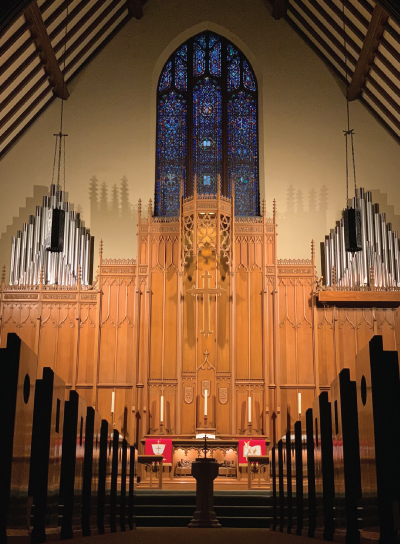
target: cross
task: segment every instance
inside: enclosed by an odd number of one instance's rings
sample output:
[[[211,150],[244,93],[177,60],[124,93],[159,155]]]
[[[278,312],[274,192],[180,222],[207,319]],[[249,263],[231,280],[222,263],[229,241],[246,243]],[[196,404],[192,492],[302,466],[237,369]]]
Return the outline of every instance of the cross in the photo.
[[[203,288],[197,288],[194,286],[186,291],[193,296],[202,294],[207,296],[204,300],[203,309],[203,328],[200,332],[205,335],[206,339],[213,331],[210,328],[210,313],[209,309],[210,301],[210,295],[220,296],[222,292],[226,292],[226,289],[222,288],[219,286],[216,288],[211,288],[209,285],[209,279],[213,277],[209,273],[207,268],[202,276],[201,274],[201,278],[204,278],[203,284]]]

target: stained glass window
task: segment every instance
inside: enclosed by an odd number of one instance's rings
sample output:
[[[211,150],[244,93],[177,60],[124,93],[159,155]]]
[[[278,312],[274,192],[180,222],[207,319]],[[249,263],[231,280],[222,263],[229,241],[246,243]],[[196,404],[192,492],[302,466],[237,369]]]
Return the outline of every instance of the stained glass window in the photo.
[[[171,83],[171,69],[172,63],[168,62],[165,66],[162,73],[160,80],[159,87],[159,91],[162,91],[170,87]]]
[[[204,74],[205,68],[205,51],[201,48],[199,44],[195,43],[194,46],[193,72],[195,76],[200,76]]]
[[[222,159],[221,155],[222,147],[221,104],[221,88],[213,81],[207,77],[200,80],[199,84],[194,87],[193,96],[193,162],[196,166],[197,182],[197,190],[199,194],[217,192],[217,176],[220,172]]]
[[[214,75],[215,76],[220,76],[221,74],[221,44],[219,41],[211,50],[209,56],[209,66],[210,74]],[[211,49],[211,44],[210,47]]]
[[[228,81],[227,83],[228,91],[234,90],[239,88],[240,84],[240,60],[239,58],[235,58],[229,63],[228,68]]]
[[[256,85],[254,76],[247,61],[243,60],[243,83],[246,88],[252,91],[256,91]]]
[[[235,215],[254,215],[251,210],[256,210],[259,202],[257,177],[258,173],[257,130],[257,109],[254,97],[244,91],[240,91],[229,99],[228,106],[228,179],[234,182],[235,190]]]
[[[221,181],[221,193],[230,197],[233,180],[235,189],[235,215],[259,215],[258,152],[257,91],[256,78],[249,62],[239,49],[223,37],[208,31],[193,37],[183,44],[173,53],[164,66],[159,79],[157,101],[157,151],[155,213],[160,216],[175,216],[179,214],[180,183],[183,179],[185,196],[193,195],[195,175],[197,180],[197,190],[199,194],[215,194],[217,190],[217,179],[219,174]]]
[[[185,99],[176,92],[172,91],[160,98],[158,105],[158,115],[157,138],[158,142],[157,155],[157,173],[155,197],[155,205],[156,215],[165,216],[179,215],[180,193],[180,182],[186,178],[186,142],[187,138],[186,119],[187,104]]]
[[[187,74],[186,63],[179,57],[177,57],[175,61],[175,85],[178,90],[186,90],[187,86]]]

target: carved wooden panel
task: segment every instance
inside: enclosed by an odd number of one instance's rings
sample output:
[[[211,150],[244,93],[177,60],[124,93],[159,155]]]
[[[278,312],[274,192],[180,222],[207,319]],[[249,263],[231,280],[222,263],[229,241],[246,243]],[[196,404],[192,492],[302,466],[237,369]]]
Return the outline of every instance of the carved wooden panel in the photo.
[[[195,432],[196,420],[196,413],[198,401],[196,387],[195,373],[191,376],[183,376],[182,381],[182,388],[181,392],[182,404],[182,434],[191,434]]]
[[[170,265],[165,274],[165,299],[164,322],[164,378],[171,379],[177,379],[177,371],[178,349],[177,341],[178,327],[178,274],[176,268]]]
[[[220,434],[229,434],[231,431],[231,415],[232,403],[231,399],[232,395],[231,381],[229,377],[217,377],[216,404],[216,410],[217,432]]]
[[[237,364],[237,377],[240,379],[245,379],[249,377],[249,337],[248,288],[248,272],[242,265],[237,269],[235,281],[236,291],[235,295],[236,303],[235,311],[236,315],[236,329],[237,333],[235,336],[236,358]]]
[[[78,349],[77,374],[76,380],[78,384],[90,386],[92,389],[97,380],[96,372],[97,368],[97,348],[96,344],[98,324],[97,323],[97,304],[82,304],[80,309]],[[93,405],[92,397],[89,402],[85,395],[85,399],[88,405]]]

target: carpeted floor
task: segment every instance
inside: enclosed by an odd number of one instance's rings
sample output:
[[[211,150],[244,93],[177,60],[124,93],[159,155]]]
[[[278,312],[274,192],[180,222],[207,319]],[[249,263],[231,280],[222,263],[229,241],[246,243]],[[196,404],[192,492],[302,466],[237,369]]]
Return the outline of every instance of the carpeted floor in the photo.
[[[316,544],[317,540],[271,531],[268,529],[252,529],[232,528],[210,529],[168,528],[159,528],[141,527],[135,530],[122,533],[117,533],[81,538],[76,538],[70,541],[65,540],[63,544],[177,544],[293,544]]]

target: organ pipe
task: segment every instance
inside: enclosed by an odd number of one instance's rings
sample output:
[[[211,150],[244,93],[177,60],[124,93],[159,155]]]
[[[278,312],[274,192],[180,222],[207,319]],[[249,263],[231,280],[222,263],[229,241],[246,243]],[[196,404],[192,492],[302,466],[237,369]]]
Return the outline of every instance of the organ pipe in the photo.
[[[93,277],[93,259],[94,237],[90,235],[90,230],[85,228],[85,223],[80,218],[80,214],[75,212],[72,204],[68,202],[68,193],[60,191],[57,203],[55,184],[50,187],[50,196],[43,197],[43,205],[36,207],[35,216],[31,215],[28,222],[23,225],[22,231],[18,231],[16,236],[12,237],[9,281],[10,285],[27,287],[40,284],[40,272],[43,267],[44,279],[44,284],[71,287],[77,286],[79,265],[81,270],[81,284],[86,286],[91,285]],[[45,249],[48,243],[51,225],[48,221],[49,214],[53,215],[53,210],[61,210],[63,218],[63,235],[62,242],[63,250],[58,253],[53,253]]]
[[[361,215],[361,226],[362,250],[353,254],[345,251],[343,219],[337,223],[335,229],[331,229],[330,234],[325,237],[325,242],[321,244],[321,259],[324,285],[328,287],[336,286],[341,289],[368,289],[372,288],[385,289],[400,289],[400,240],[397,232],[393,231],[392,226],[386,219],[386,214],[379,211],[379,204],[372,203],[372,193],[361,188],[357,192],[357,197],[350,200],[348,205],[359,210]],[[371,286],[371,277],[375,279]],[[372,268],[375,274],[371,274]]]

